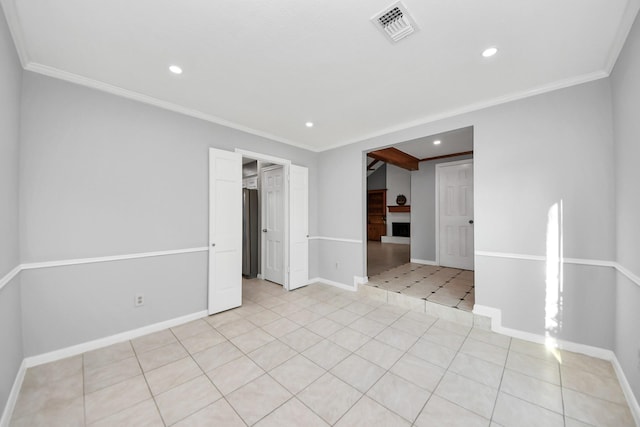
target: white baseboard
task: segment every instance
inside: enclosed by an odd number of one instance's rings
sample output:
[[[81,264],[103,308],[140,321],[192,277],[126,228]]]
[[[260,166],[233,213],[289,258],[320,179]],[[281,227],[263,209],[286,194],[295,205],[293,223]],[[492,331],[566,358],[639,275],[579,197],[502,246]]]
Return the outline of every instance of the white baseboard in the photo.
[[[638,401],[635,396],[620,364],[617,358],[614,354],[611,361],[619,381],[621,387],[627,400],[629,407],[631,413],[634,418],[636,425],[640,427],[640,406]]]
[[[357,292],[359,285],[363,285],[368,283],[368,276],[354,276],[354,287]]]
[[[160,322],[132,330],[68,347],[50,352],[25,358],[24,362],[27,368],[51,362],[73,356],[121,342],[129,340],[145,335],[179,325],[208,316],[208,312],[206,310]]]
[[[318,277],[315,278],[309,279],[308,284],[319,283],[317,282],[322,283],[336,287],[345,290],[354,292],[357,291],[357,286],[351,286],[338,282]]]
[[[438,264],[434,261],[428,260],[424,260],[412,258],[410,260],[411,263],[423,264],[424,265],[436,266]]]
[[[529,332],[510,328],[502,326],[501,311],[500,309],[475,304],[473,313],[491,318],[491,329],[495,332],[505,335],[524,340],[541,344],[545,344],[547,338],[543,335]],[[558,348],[590,356],[607,360],[612,360],[613,352],[609,350],[598,347],[557,339],[556,341]]]
[[[25,360],[23,360],[16,375],[15,379],[7,400],[4,410],[0,419],[0,427],[8,427],[16,404],[17,402],[18,396],[22,386],[27,367],[26,366]]]
[[[610,350],[564,340],[557,340],[558,348],[565,350],[590,356],[606,360],[611,362],[621,387],[625,395],[629,408],[635,420],[636,424],[640,426],[640,406],[636,397],[633,392],[624,372],[614,352]],[[521,339],[541,344],[545,344],[546,338],[542,335],[509,328],[502,326],[501,314],[501,310],[491,307],[484,306],[476,304],[472,313],[489,317],[492,319],[491,328],[494,332]]]
[[[491,307],[475,304],[474,303],[473,314],[479,315],[487,317],[491,319],[491,330],[496,331],[502,327],[501,314],[501,310]]]

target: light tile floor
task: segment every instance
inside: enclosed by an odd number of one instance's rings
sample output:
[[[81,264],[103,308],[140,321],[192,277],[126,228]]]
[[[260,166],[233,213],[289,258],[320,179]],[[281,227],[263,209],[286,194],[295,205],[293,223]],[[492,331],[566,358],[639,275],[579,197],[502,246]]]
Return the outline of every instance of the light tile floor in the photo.
[[[398,293],[466,311],[472,311],[475,302],[474,279],[474,271],[435,266],[431,266],[413,263],[406,263],[383,272],[377,275],[370,277],[367,285]]]
[[[540,345],[465,326],[369,299],[362,295],[318,284],[287,293],[279,286],[258,280],[244,281],[243,307],[88,353],[28,369],[11,422],[11,426],[279,426],[515,426],[634,426],[633,421],[610,362],[562,351],[561,363]]]

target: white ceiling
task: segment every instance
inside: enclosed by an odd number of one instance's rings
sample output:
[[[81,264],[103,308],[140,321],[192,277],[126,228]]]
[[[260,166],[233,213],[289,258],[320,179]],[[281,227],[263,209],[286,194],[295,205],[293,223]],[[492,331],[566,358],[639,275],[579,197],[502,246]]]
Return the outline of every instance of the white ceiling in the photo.
[[[22,61],[26,69],[70,80],[310,149],[320,151],[450,115],[606,76],[611,70],[637,12],[640,0],[403,0],[420,30],[394,45],[368,19],[392,4],[394,0],[246,0],[242,1],[206,0],[120,0],[98,1],[76,0],[1,0]],[[501,49],[493,59],[482,58],[481,52],[491,45]],[[181,65],[185,72],[178,77],[168,72],[169,64]],[[313,128],[304,127],[307,120],[316,123]]]

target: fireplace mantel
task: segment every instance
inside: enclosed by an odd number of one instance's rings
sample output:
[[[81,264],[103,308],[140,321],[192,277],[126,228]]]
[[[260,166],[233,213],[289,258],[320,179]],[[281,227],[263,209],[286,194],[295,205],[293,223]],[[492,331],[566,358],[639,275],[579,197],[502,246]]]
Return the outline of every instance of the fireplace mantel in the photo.
[[[390,212],[410,212],[410,207],[409,205],[405,205],[399,206],[393,205],[395,206],[388,206],[389,213]]]

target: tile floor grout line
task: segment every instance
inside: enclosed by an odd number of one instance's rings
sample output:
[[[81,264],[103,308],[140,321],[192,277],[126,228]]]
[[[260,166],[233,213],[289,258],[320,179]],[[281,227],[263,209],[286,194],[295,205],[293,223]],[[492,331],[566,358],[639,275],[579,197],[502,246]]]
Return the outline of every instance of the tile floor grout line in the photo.
[[[155,397],[151,389],[145,374],[144,368],[143,370],[140,360],[138,356],[138,352],[133,344],[133,340],[130,340],[129,343],[133,351],[139,366],[142,375],[149,391],[150,396],[153,401],[159,416],[165,427],[167,426],[167,423],[163,416]],[[171,330],[171,333],[175,336]]]
[[[563,425],[566,427],[567,420],[564,397],[564,388],[562,378],[562,370],[560,364],[558,364],[558,370],[559,382],[562,408],[563,414],[562,412],[563,420]]]
[[[171,327],[169,329],[173,335],[187,353],[188,357],[193,361],[204,376],[218,392],[223,399],[224,395],[219,389],[213,382],[202,368],[193,357],[193,356],[184,345],[177,335],[175,333]],[[202,408],[200,408],[191,413],[188,414],[173,423],[173,425],[197,413],[218,401],[221,398],[219,398]],[[176,385],[170,389],[158,394],[160,395],[169,391],[175,388],[185,384],[195,379],[196,378],[191,378],[191,379]],[[150,391],[153,399],[164,422],[164,418],[163,418],[156,400],[156,396]],[[177,361],[182,360],[182,358],[175,361],[169,363],[173,363]],[[212,329],[214,327],[206,322]],[[165,421],[165,427],[167,424]],[[145,379],[146,381],[146,374]]]
[[[293,394],[282,384],[275,378],[271,375],[271,371],[283,365],[292,359],[297,356],[293,356],[274,367],[270,370],[265,372],[266,376],[267,375],[280,385],[286,390],[292,394],[290,398],[279,406],[264,416],[253,425],[255,425],[270,414],[274,412],[278,409],[283,406],[291,400],[295,398],[296,400],[300,402],[322,420],[327,421],[312,408],[308,407],[304,401],[297,398],[298,395],[318,381],[327,374],[330,374],[339,380],[342,381],[341,379],[337,377],[328,370],[323,367],[318,365],[303,354],[305,350],[306,351],[312,347],[318,343],[316,343],[306,348],[301,352],[295,349],[292,349],[299,355],[310,361],[312,363],[321,368],[324,372],[321,376],[317,378],[297,393]],[[305,326],[307,325],[300,325],[300,328],[296,329],[297,330],[303,328],[309,332],[314,333],[315,332],[308,330]],[[324,337],[320,336],[322,337],[321,343],[324,340],[328,340],[328,337]],[[353,406],[353,405],[345,411],[345,415]],[[347,326],[340,325],[342,326],[341,330]],[[326,318],[326,315],[319,318]],[[285,345],[289,345],[286,343],[281,341]],[[280,341],[277,337],[276,339]],[[339,421],[337,419],[336,423]],[[333,336],[334,334],[329,336]]]
[[[451,364],[459,352],[463,344],[461,344],[456,352],[456,354],[452,359],[448,367],[444,371],[442,375],[438,381],[433,388],[429,397],[420,410],[418,414],[412,424],[413,427],[420,416],[426,407],[429,402],[435,394],[435,392],[439,386],[448,371]],[[423,337],[428,331],[434,327],[440,319],[438,318],[423,334],[419,339]],[[464,409],[466,409],[459,405],[455,402],[452,402],[447,399],[444,399]],[[470,332],[470,330],[465,336],[465,341],[468,336]],[[436,396],[440,398],[440,396]]]
[[[127,341],[131,347],[134,354],[133,356],[111,362],[104,365],[104,367],[121,362],[130,358],[135,358],[140,368],[140,374],[134,375],[111,384],[100,388],[87,394],[90,394],[98,392],[112,386],[117,385],[136,377],[142,376],[146,384],[150,394],[150,397],[154,402],[162,421],[166,425],[157,405],[155,401],[155,398],[152,393],[141,365],[135,348],[132,344],[131,339]],[[136,403],[109,414],[92,422],[92,424],[123,412],[148,399]],[[86,402],[84,407],[85,417],[85,425],[89,425],[86,422]],[[83,359],[83,373],[84,371],[84,356],[87,352],[82,353]],[[83,402],[86,401],[86,394],[83,397]]]
[[[433,322],[422,335],[420,335],[414,343],[410,346],[404,352],[368,390],[363,395],[363,396],[367,394],[382,378],[388,374],[397,375],[391,371],[396,364],[406,355],[410,353],[409,352],[436,322]],[[434,392],[424,388],[417,385],[410,381],[407,382],[413,384],[422,389],[429,391],[430,395],[425,402],[422,407],[413,420],[409,420],[410,425],[414,425],[417,419],[427,403],[430,399]],[[376,335],[373,339],[380,335],[385,330],[390,327],[411,311],[409,310],[401,316],[395,321],[382,331]],[[406,418],[400,414],[382,404],[381,402],[377,402],[374,398],[373,400],[377,403],[399,416],[406,421]],[[435,392],[435,386],[434,389]]]
[[[217,399],[213,402],[198,410],[186,416],[180,420],[176,421],[176,423],[181,421],[201,411],[214,404],[221,399],[224,399],[225,401],[242,421],[246,425],[248,425],[242,417],[237,411],[235,407],[228,401],[227,396],[230,394],[243,387],[255,379],[252,380],[247,383],[242,385],[231,391],[225,395],[213,382],[209,376],[193,357],[193,354],[189,353],[187,349],[187,352],[194,362],[198,367],[202,373],[219,393],[221,397]],[[249,355],[235,345],[232,341],[219,331],[212,325],[205,321],[211,328],[225,338],[225,341],[218,344],[224,344],[222,343],[227,342],[233,346],[245,356],[255,364],[255,363],[249,356]],[[229,363],[233,362],[237,360],[242,356],[233,359],[211,370],[212,371]],[[216,346],[213,346],[201,351],[205,351]],[[258,367],[266,373],[262,368],[256,364]],[[180,343],[184,346],[180,340],[176,337]],[[206,317],[215,316],[215,314]],[[261,375],[257,378],[259,378],[263,375]]]
[[[491,415],[489,419],[490,423],[493,422],[494,417],[497,404],[501,391],[502,387],[502,383],[506,369],[506,366],[513,341],[511,338],[509,341],[509,346],[507,349],[507,353],[502,370],[502,371],[498,385],[496,396],[493,406]]]
[[[397,365],[399,361],[415,347],[420,340],[424,340],[428,342],[427,344],[440,345],[425,338],[428,333],[438,327],[440,322],[455,323],[455,322],[427,314],[426,315],[435,319],[427,328],[416,337],[412,334],[408,334],[415,338],[412,344],[408,346],[406,350],[387,343],[383,341],[378,337],[390,328],[398,329],[394,326],[402,319],[415,320],[408,316],[412,311],[405,308],[401,308],[389,303],[380,302],[365,295],[354,298],[348,304],[339,306],[325,302],[342,295],[338,292],[329,292],[323,288],[319,288],[313,292],[306,292],[302,298],[308,298],[332,307],[324,309],[319,313],[309,309],[310,305],[306,305],[303,309],[307,310],[314,313],[319,316],[311,322],[301,325],[295,322],[298,326],[295,330],[305,329],[308,333],[318,335],[320,340],[300,351],[293,349],[294,357],[300,355],[306,360],[321,368],[322,372],[321,376],[317,378],[297,393],[292,393],[271,375],[271,371],[291,360],[290,358],[273,367],[269,371],[259,368],[264,372],[258,378],[266,375],[278,384],[282,386],[290,395],[285,401],[257,420],[253,424],[258,423],[288,403],[294,398],[300,402],[314,414],[324,421],[324,419],[311,408],[298,398],[299,394],[311,386],[328,373],[341,382],[353,388],[350,384],[333,374],[331,370],[347,358],[353,355],[360,357],[370,363],[383,369],[383,373],[363,392],[356,401],[345,410],[335,423],[340,422],[365,396],[372,401],[383,407],[391,413],[399,416],[404,420],[408,420],[401,415],[367,394],[387,375],[390,374],[396,375],[390,371]],[[485,340],[483,335],[479,336],[484,339],[477,339],[477,335],[471,336],[474,331],[474,326],[464,325],[467,329],[465,335],[460,335],[456,332],[441,328],[446,333],[451,336],[462,337],[462,341],[444,370],[442,375],[435,385],[413,421],[409,420],[411,425],[415,425],[418,419],[432,399],[435,392],[441,384],[445,376],[449,373],[455,374],[477,383],[485,384],[465,375],[456,373],[451,370],[453,363],[458,356],[463,354],[470,357],[476,357],[461,350],[465,343],[474,340],[484,344],[501,348],[505,348],[493,343],[492,340]],[[557,412],[546,407],[509,393],[502,391],[504,380],[507,373],[509,357],[512,353],[526,356],[538,366],[538,361],[545,362],[547,359],[538,356],[538,352],[527,353],[526,351],[520,351],[516,350],[516,339],[510,339],[509,344],[506,348],[506,357],[502,365],[502,370],[497,388],[496,398],[494,401],[491,413],[490,422],[493,421],[496,411],[497,403],[501,394],[505,394],[529,405],[557,414]],[[319,366],[316,362],[303,353],[323,341],[329,342],[333,345],[343,348],[347,355],[327,370],[323,366]],[[372,339],[389,346],[402,353],[387,369],[375,362],[357,354],[363,347],[371,343]],[[265,331],[261,328],[280,319],[273,320],[264,325],[260,325],[247,319],[249,317],[268,310],[273,312],[282,318],[288,318],[268,308],[263,306],[258,302],[259,298],[256,296],[256,301],[252,301],[251,306],[256,305],[262,308],[257,312],[253,312],[253,309],[246,310],[239,318],[231,321],[236,321],[245,320],[252,325],[252,330],[260,330],[274,339],[251,351],[256,351],[273,342],[279,342],[283,345],[290,347],[289,345]],[[346,329],[346,327],[366,337],[365,341],[352,351],[330,340],[335,334]],[[368,306],[372,309],[363,314],[361,314],[346,310],[356,317],[346,324],[333,320],[327,316],[357,302]],[[556,369],[558,369],[559,380],[560,384],[558,385],[538,377],[510,369],[511,371],[543,383],[559,386],[562,406],[561,413],[564,425],[566,425],[568,418],[566,414],[565,396],[564,392],[571,389],[564,386],[562,371],[559,365],[555,364]],[[373,335],[364,334],[357,330],[349,327],[355,322],[363,318],[371,322],[378,322],[384,327]],[[308,326],[323,319],[339,324],[339,328],[334,332],[326,337],[311,330]],[[133,346],[133,340],[126,341],[131,348],[137,363],[154,403],[161,420],[166,425],[165,421],[161,414],[155,397],[151,391],[151,387],[147,378],[147,373],[142,369],[140,357],[145,352],[141,353]],[[189,357],[198,367],[199,372],[205,375],[214,388],[232,409],[234,413],[244,423],[245,421],[227,399],[227,396],[223,394],[204,371],[203,367],[198,364],[193,355],[187,349],[185,358]],[[85,382],[87,370],[85,364],[85,358],[87,351],[81,355],[82,371],[82,384],[84,425],[87,425],[86,386]],[[388,319],[383,322],[378,321],[376,316],[366,317],[378,310],[384,310],[394,307],[386,315],[392,316],[398,315],[398,309],[401,314],[388,324],[387,322],[390,317],[381,317],[384,319]],[[225,335],[221,334],[225,341],[224,342],[228,343],[242,355],[255,364],[253,359],[249,354],[252,352],[244,352]],[[206,406],[186,415],[176,422],[180,422],[188,418],[221,400],[220,398]],[[590,397],[620,406],[624,405],[586,393],[576,390],[578,392]],[[186,350],[184,343],[177,336],[172,328],[167,328],[175,339],[179,342],[183,349]],[[454,405],[481,416],[474,411],[467,409],[456,402],[443,398]],[[99,419],[101,420],[120,413],[136,405],[133,405]],[[173,361],[157,367],[149,371],[149,373],[175,362]],[[213,331],[220,333],[212,324],[207,321],[205,320],[207,324]],[[254,379],[227,394],[233,393],[256,379]],[[159,349],[170,344],[165,344],[153,349],[152,347],[151,351]],[[575,368],[589,372],[579,366]],[[226,363],[230,363],[242,356],[238,357]],[[203,349],[203,352],[216,345]],[[119,363],[118,359],[110,363]],[[118,384],[130,378],[128,378],[115,384]],[[421,323],[418,319],[414,321]],[[331,311],[326,312],[324,311],[331,309]],[[524,346],[523,350],[528,350]],[[444,346],[446,349],[451,347]],[[178,361],[183,359],[179,357]]]
[[[287,343],[280,340],[280,338],[275,337],[262,329],[262,327],[250,321],[256,328],[257,328],[263,331],[275,339],[255,349],[248,353],[246,353],[232,342],[231,339],[223,335],[228,342],[235,347],[246,357],[263,371],[263,374],[240,386],[226,394],[226,395],[220,392],[222,396],[225,400],[232,408],[244,423],[248,425],[242,417],[237,411],[233,405],[227,400],[227,396],[231,394],[250,383],[266,375],[268,376],[277,383],[281,386],[288,392],[292,395],[292,396],[280,405],[262,417],[251,425],[255,425],[270,414],[278,409],[292,399],[297,396],[297,392],[296,394],[291,393],[284,385],[279,382],[271,375],[270,376],[270,371],[266,370],[260,366],[251,358],[249,354],[254,351],[259,349],[271,343],[271,342],[278,341],[290,348],[291,348]],[[275,369],[280,366],[291,360],[295,355],[285,360],[272,368],[271,370]],[[310,331],[303,326],[298,324],[299,328],[296,329],[296,331],[303,328],[312,333],[314,331]],[[302,356],[306,358],[302,353],[297,350],[292,348],[297,354]],[[220,366],[220,367],[232,362],[240,358],[238,357]],[[284,319],[284,316],[280,317]],[[313,346],[312,344],[309,348]],[[315,364],[312,360],[311,362]],[[209,378],[210,382],[212,380]],[[279,319],[273,320],[275,321]],[[204,374],[208,377],[208,375]]]
[[[87,425],[86,403],[86,396],[85,375],[85,356],[86,352],[82,354],[82,390],[83,412],[83,425],[86,427]]]
[[[330,423],[312,408],[305,403],[303,399],[298,399],[301,403],[329,425],[335,425],[355,404],[355,403],[348,408],[343,415],[338,418],[334,423]],[[301,392],[311,387],[314,383],[318,381],[327,374],[329,374],[335,378],[339,381],[348,386],[355,389],[354,387],[344,381],[340,378],[329,371],[328,371],[323,375],[317,379],[304,389]],[[356,402],[360,400],[360,397]],[[360,391],[356,389],[358,392]],[[296,396],[297,398],[297,393]]]
[[[386,370],[384,374],[370,386],[368,390],[364,392],[361,392],[361,394],[360,398],[349,407],[338,419],[334,424],[338,423],[340,419],[346,415],[366,394],[382,377],[390,370]],[[322,367],[320,365],[319,367],[325,371],[324,374],[319,377],[300,391],[292,396],[292,398],[297,396],[300,393],[308,388],[316,382],[326,374],[328,373],[349,386],[353,388],[354,387],[349,384],[348,384],[331,372],[331,369],[326,370]],[[345,360],[352,355],[355,355],[360,357],[362,356],[357,355],[356,352],[357,351],[365,345],[376,338],[374,337],[378,335],[383,332],[382,331],[373,337],[369,336],[365,334],[369,339],[359,347],[353,351],[350,352],[352,353],[341,360],[343,361]],[[269,373],[278,367],[275,367],[266,373],[275,381],[289,391],[288,389]],[[313,347],[313,345],[303,350],[303,352],[298,352],[298,354],[313,363],[317,366],[319,366],[316,364],[311,360],[306,357],[303,353],[305,351],[312,347]],[[329,335],[329,337],[321,337],[323,338],[323,340],[327,340],[331,336],[335,335],[335,334],[340,331],[337,331],[333,334]],[[322,420],[323,419],[320,415],[315,412],[312,408],[309,408],[312,412],[319,416]],[[375,364],[375,363],[363,358],[363,360],[367,361],[367,362]],[[288,360],[279,365],[278,366],[282,365],[292,359],[288,359]],[[345,328],[349,326],[341,326],[343,327],[339,330],[341,330]],[[339,361],[336,365],[334,365],[332,369],[340,363]],[[362,318],[366,316],[365,314],[364,316],[361,316],[358,318]],[[325,316],[321,317],[322,318],[326,318],[326,314]],[[304,328],[308,330],[305,326],[301,327]],[[390,326],[386,326],[385,329],[389,327]],[[351,350],[347,349],[345,350],[349,351]],[[355,389],[359,392],[361,391],[359,390]],[[368,320],[375,321],[371,319],[370,319]],[[384,407],[389,410],[391,409]],[[277,408],[272,411],[272,412],[276,410]],[[379,404],[381,403],[377,402],[375,402]],[[280,406],[284,405],[284,403],[281,405]],[[376,366],[380,366],[378,365],[376,364]],[[391,411],[395,413],[395,412],[391,410]],[[268,414],[264,416],[266,417]],[[313,334],[313,331],[309,331],[312,332]],[[304,404],[303,400],[302,403]],[[403,418],[404,420],[404,417],[400,417]]]

